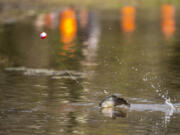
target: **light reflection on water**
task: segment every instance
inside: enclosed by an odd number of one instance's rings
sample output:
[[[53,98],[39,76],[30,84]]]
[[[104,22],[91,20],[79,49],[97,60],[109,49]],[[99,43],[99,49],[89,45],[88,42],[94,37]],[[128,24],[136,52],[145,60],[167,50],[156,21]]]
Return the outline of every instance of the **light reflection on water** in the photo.
[[[88,11],[84,9],[77,11],[71,9],[67,9],[42,15],[37,15],[36,19],[25,21],[18,24],[4,25],[3,28],[5,32],[1,33],[0,42],[0,54],[2,68],[0,74],[0,129],[0,134],[75,134],[155,134],[179,134],[180,103],[179,90],[179,70],[178,34],[179,22],[175,20],[173,6],[166,5],[161,11],[156,9],[151,12],[147,10],[137,9],[132,6],[126,6],[117,12],[106,12],[107,19],[102,13]],[[106,96],[115,93],[127,99],[131,104],[131,108],[102,109],[98,108],[98,103]],[[45,40],[42,40],[38,37],[41,30],[46,31],[49,37]],[[167,11],[169,16],[161,17]],[[175,110],[169,105],[174,105]],[[168,99],[172,100],[167,104]],[[162,21],[162,26],[158,24]],[[66,30],[66,26],[71,29]],[[174,23],[169,24],[169,21]],[[109,15],[113,17],[108,18]]]

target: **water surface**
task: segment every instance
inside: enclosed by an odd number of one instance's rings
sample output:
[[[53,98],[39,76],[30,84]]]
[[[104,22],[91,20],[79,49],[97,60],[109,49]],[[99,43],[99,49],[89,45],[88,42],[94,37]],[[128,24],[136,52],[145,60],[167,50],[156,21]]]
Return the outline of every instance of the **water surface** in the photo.
[[[67,10],[54,11],[47,14],[39,14],[21,21],[0,25],[0,63],[1,67],[0,74],[0,134],[13,135],[61,135],[76,134],[81,135],[100,134],[98,135],[113,134],[142,135],[146,134],[169,135],[178,135],[180,132],[179,126],[180,122],[180,71],[179,38],[180,28],[177,15],[180,11],[172,5],[169,6],[169,17],[163,17],[163,9],[160,7],[153,9],[147,9],[131,7],[124,7],[118,11],[91,12],[84,9],[79,11]],[[116,94],[123,97],[131,103],[131,108],[102,109],[98,108],[99,102],[105,97],[112,94]],[[48,35],[47,39],[42,40],[39,36],[41,31],[46,31]],[[174,105],[175,109],[165,103],[170,99],[169,103]],[[69,18],[65,14],[72,14]],[[125,12],[130,11],[130,16]],[[169,24],[168,21],[173,22]]]

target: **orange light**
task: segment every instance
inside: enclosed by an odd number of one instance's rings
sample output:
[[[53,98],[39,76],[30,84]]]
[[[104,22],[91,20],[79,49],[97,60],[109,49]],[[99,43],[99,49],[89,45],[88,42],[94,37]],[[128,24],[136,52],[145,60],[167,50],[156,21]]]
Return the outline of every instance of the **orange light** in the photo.
[[[175,11],[173,6],[169,4],[166,4],[162,6],[161,9],[161,14],[162,18],[161,23],[161,27],[162,31],[166,37],[169,37],[173,35],[175,30],[175,21],[174,17]]]
[[[133,32],[135,29],[135,15],[136,11],[134,7],[132,6],[125,6],[127,7],[123,7],[121,11],[122,17],[122,28],[124,32]]]

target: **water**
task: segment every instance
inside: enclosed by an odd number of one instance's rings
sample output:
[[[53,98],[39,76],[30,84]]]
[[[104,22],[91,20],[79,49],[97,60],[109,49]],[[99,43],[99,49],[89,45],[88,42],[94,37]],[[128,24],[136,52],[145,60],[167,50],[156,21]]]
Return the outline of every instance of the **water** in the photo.
[[[57,135],[61,134],[65,135],[72,134],[84,135],[91,134],[131,134],[136,135],[153,134],[162,135],[166,134],[171,135],[178,135],[180,132],[179,126],[180,122],[180,87],[179,82],[180,78],[179,63],[179,36],[180,30],[178,16],[174,16],[174,6],[170,6],[168,10],[170,22],[174,22],[169,25],[168,21],[168,17],[163,19],[163,11],[159,7],[154,9],[130,8],[125,7],[119,11],[99,11],[94,12],[85,10],[80,10],[76,13],[71,10],[64,12],[62,10],[53,12],[48,14],[40,14],[12,23],[5,23],[0,25],[0,111],[0,134],[13,135]],[[102,109],[98,108],[99,102],[105,97],[112,94],[116,94],[123,97],[131,103],[131,108],[121,107],[114,109]],[[72,15],[76,14],[77,18],[62,18],[59,24],[59,16],[60,12],[64,14],[68,13]],[[48,35],[46,40],[40,39],[39,35],[41,31],[46,31]],[[132,12],[128,20],[127,10]],[[176,7],[175,14],[179,14],[179,8]],[[66,24],[66,19],[70,22]]]

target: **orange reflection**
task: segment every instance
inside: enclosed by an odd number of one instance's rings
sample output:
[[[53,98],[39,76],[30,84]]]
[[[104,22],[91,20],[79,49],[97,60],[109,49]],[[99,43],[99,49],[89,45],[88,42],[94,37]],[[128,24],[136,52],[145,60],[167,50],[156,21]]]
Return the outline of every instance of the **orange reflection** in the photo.
[[[58,27],[58,22],[59,24],[58,20],[59,22],[58,17],[59,19],[59,13],[57,12],[51,12],[47,14],[46,14],[44,19],[44,23],[45,27],[52,29],[56,29],[54,28]]]
[[[123,7],[121,10],[122,18],[122,28],[124,32],[126,32],[130,33],[134,31],[135,29],[135,17],[136,9],[132,6],[125,6],[127,7]]]
[[[167,38],[173,35],[175,30],[175,21],[174,17],[175,11],[173,6],[169,4],[166,4],[162,6],[161,9],[161,17],[162,15],[161,25],[162,31]]]
[[[49,27],[49,29],[52,25],[52,17],[51,13],[48,13],[45,17],[45,23],[46,27]]]
[[[75,38],[77,30],[77,24],[75,15],[75,11],[72,9],[71,8],[64,10],[61,14],[60,18],[60,22],[59,27],[61,35],[61,41],[66,44],[72,42]]]
[[[77,24],[76,15],[74,10],[70,8],[67,9],[63,11],[62,12],[60,16],[59,31],[60,29],[61,38],[60,38],[62,43],[64,44],[62,48],[65,52],[59,53],[61,54],[59,55],[66,55],[65,51],[66,52],[71,53],[75,52],[76,51],[72,48],[74,45],[74,43],[73,42],[76,36],[77,30]],[[74,55],[69,55],[72,56]]]
[[[127,7],[123,7],[121,11],[122,17],[122,28],[124,32],[129,32],[129,33],[134,31],[135,29],[135,19],[136,9],[132,6],[125,6]]]

